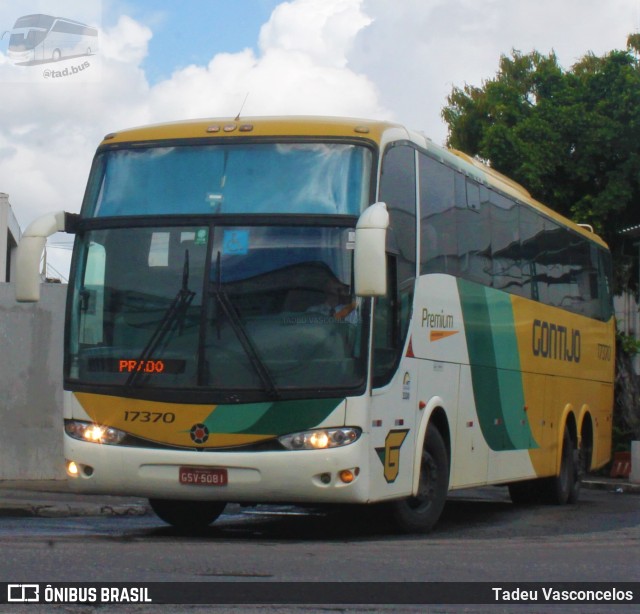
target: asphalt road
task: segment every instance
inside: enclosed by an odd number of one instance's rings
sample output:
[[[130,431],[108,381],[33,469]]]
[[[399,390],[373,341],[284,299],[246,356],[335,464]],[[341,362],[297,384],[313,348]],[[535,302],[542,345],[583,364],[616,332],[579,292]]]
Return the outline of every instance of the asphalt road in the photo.
[[[504,488],[486,488],[456,494],[449,499],[442,519],[433,533],[423,536],[396,535],[379,516],[363,514],[362,510],[311,510],[292,507],[232,507],[208,530],[194,534],[180,534],[151,515],[54,518],[0,518],[0,577],[9,582],[123,582],[308,581],[439,582],[468,581],[497,583],[567,581],[592,582],[636,582],[640,575],[640,496],[585,489],[577,506],[520,508],[511,504]],[[525,609],[470,608],[393,608],[388,611],[492,612],[529,611]],[[574,610],[564,607],[561,611],[600,612],[619,610],[586,606]],[[315,611],[307,609],[271,607],[268,612]],[[385,611],[389,609],[363,607],[337,611]],[[144,612],[157,611],[132,607],[127,611]],[[246,612],[247,606],[223,611]],[[559,611],[537,607],[536,612]],[[173,608],[165,611],[201,611]]]

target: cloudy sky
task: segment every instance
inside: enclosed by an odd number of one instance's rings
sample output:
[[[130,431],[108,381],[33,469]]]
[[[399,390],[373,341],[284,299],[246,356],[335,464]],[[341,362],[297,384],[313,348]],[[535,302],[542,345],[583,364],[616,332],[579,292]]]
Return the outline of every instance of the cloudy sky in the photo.
[[[625,47],[627,34],[640,30],[640,0],[288,0],[0,0],[0,32],[7,32],[0,41],[0,192],[9,193],[14,213],[23,229],[37,216],[52,209],[78,212],[93,152],[105,133],[136,125],[178,119],[236,115],[245,100],[243,115],[318,114],[394,119],[425,133],[437,142],[444,142],[447,132],[439,115],[453,86],[478,85],[495,74],[500,56],[513,50],[556,52],[562,65],[568,68],[588,51],[598,54]],[[99,51],[86,58],[65,59],[57,63],[16,66],[8,54],[9,36],[17,18],[34,13],[57,14],[99,27]],[[59,244],[72,240],[57,234],[50,244],[50,257],[64,274],[70,251]]]

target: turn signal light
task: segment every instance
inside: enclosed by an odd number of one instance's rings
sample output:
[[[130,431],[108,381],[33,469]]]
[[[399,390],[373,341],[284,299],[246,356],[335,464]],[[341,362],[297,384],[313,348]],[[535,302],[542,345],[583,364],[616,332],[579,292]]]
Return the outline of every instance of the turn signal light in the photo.
[[[346,469],[339,472],[339,477],[342,482],[348,484],[353,482],[359,474],[360,470],[357,466],[356,468]]]

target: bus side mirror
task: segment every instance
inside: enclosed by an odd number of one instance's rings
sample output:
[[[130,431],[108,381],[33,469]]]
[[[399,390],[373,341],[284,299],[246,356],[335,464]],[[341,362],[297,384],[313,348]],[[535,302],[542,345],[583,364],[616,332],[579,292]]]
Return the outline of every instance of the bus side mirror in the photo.
[[[385,202],[378,202],[367,208],[361,215],[356,226],[356,233],[354,263],[355,295],[363,297],[384,296],[387,291],[386,258],[386,233],[389,223],[389,216]]]
[[[65,212],[61,211],[54,213],[50,213],[36,219],[28,226],[22,236],[17,249],[16,260],[16,300],[20,302],[37,302],[40,298],[40,264],[47,237],[57,232],[65,231]]]

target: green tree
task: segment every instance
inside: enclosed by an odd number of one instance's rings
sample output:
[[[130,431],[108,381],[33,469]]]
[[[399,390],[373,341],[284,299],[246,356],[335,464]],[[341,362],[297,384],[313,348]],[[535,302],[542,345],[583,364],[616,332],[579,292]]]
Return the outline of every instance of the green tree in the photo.
[[[601,58],[589,53],[569,70],[561,68],[554,53],[543,55],[536,51],[526,54],[513,50],[510,57],[501,56],[497,76],[484,82],[480,88],[468,85],[453,88],[442,114],[449,127],[448,145],[487,161],[494,168],[521,183],[537,199],[577,222],[591,224],[611,246],[614,256],[617,291],[635,282],[638,274],[629,272],[633,246],[619,235],[620,229],[640,223],[640,34],[629,35],[627,51],[613,50]]]

